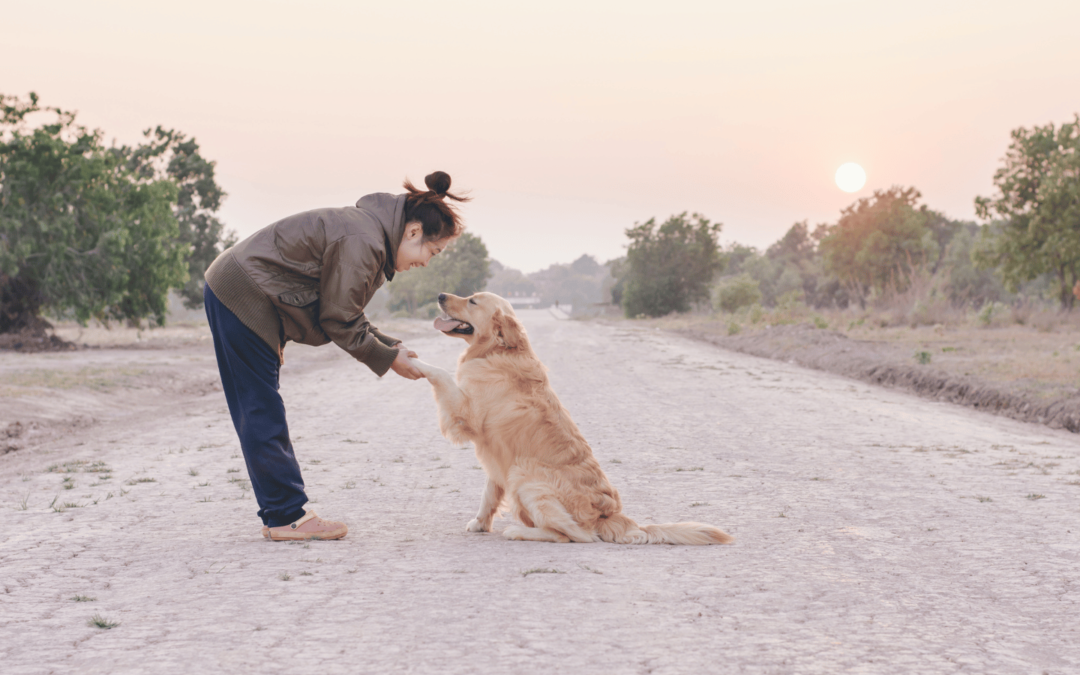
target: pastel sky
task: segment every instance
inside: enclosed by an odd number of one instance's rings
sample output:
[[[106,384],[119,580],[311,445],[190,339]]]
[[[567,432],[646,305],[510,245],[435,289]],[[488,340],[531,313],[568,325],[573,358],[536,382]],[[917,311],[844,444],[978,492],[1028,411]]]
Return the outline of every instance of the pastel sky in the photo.
[[[433,169],[445,170],[475,198],[464,210],[469,229],[484,238],[494,259],[529,272],[588,253],[604,261],[624,253],[624,230],[638,221],[694,210],[724,224],[722,239],[766,248],[797,221],[830,222],[855,199],[894,184],[918,187],[926,203],[952,217],[974,219],[973,197],[992,193],[992,176],[1016,127],[1069,121],[1080,109],[1080,3],[1074,0],[854,2],[468,2],[301,2],[277,0],[164,3],[60,1],[3,1],[0,13],[0,92],[23,95],[35,90],[45,103],[79,111],[79,120],[124,143],[137,142],[142,129],[161,123],[197,138],[206,156],[217,161],[219,181],[230,195],[221,216],[241,237],[298,210],[348,204],[369,192],[398,192],[406,175],[418,183]],[[852,196],[837,189],[832,177],[838,165],[858,161],[869,175],[865,188]]]

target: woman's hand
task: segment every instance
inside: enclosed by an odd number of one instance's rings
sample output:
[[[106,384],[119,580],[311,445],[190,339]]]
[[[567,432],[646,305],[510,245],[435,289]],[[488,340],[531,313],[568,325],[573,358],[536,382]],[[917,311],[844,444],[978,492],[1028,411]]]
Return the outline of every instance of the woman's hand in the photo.
[[[391,365],[391,369],[397,374],[407,379],[414,380],[424,378],[424,374],[411,363],[410,358],[417,358],[417,354],[399,343],[396,347],[399,350],[397,356]]]

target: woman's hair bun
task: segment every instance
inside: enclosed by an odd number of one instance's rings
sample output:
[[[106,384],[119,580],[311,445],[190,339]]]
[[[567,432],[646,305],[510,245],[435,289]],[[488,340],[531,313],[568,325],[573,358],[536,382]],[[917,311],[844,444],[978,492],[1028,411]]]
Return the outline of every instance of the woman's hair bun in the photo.
[[[425,177],[425,184],[430,190],[440,196],[444,195],[449,191],[451,184],[451,179],[449,175],[442,171],[435,171]]]

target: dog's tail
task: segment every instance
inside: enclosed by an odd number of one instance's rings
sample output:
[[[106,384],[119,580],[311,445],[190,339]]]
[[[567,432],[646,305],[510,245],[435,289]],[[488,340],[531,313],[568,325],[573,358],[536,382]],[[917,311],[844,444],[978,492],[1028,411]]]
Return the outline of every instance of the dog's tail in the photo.
[[[629,543],[668,544],[693,545],[728,544],[733,542],[734,538],[714,526],[695,522],[683,522],[640,526],[640,531],[645,535],[646,541],[640,542],[626,542]]]
[[[623,513],[616,513],[598,522],[598,534],[601,540],[622,544],[670,544],[693,545],[727,544],[733,542],[734,538],[716,527],[702,523],[690,522],[649,525],[639,525]]]

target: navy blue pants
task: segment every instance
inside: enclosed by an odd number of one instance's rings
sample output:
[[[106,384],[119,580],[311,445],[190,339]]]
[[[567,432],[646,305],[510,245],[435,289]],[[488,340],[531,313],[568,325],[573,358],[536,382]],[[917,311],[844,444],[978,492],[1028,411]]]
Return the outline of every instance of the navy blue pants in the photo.
[[[258,514],[264,524],[273,527],[290,524],[304,515],[303,507],[307,500],[300,468],[295,458],[288,431],[283,401],[279,393],[279,355],[261,338],[241,322],[214,294],[209,285],[204,285],[204,303],[213,338],[223,388],[230,412],[240,443],[255,496],[260,508]]]

